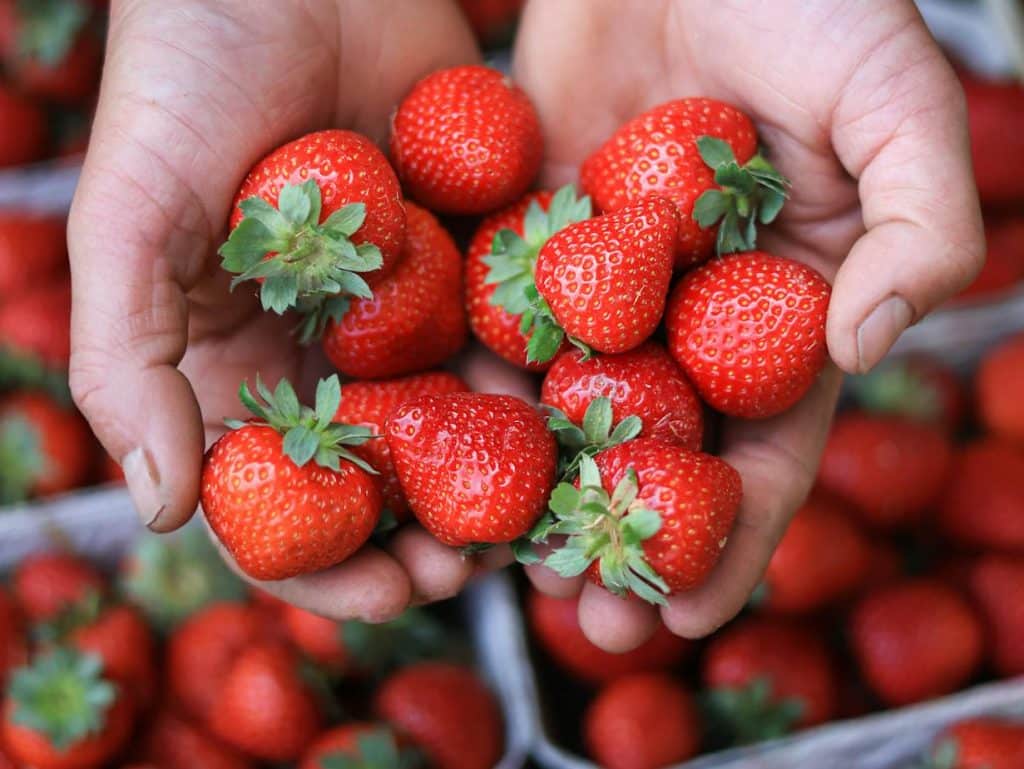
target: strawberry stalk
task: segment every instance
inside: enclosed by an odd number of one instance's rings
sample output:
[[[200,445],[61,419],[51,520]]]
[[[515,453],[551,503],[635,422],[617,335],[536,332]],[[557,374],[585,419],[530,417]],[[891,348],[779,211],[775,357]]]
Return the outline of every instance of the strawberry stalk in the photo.
[[[325,756],[319,762],[321,769],[415,769],[424,765],[423,755],[415,749],[400,748],[394,734],[387,728],[382,727],[358,736],[356,740],[356,749],[354,753],[336,753]]]
[[[580,463],[584,455],[592,458],[602,451],[635,438],[642,431],[642,420],[633,414],[613,427],[613,416],[611,400],[604,396],[592,401],[587,408],[581,426],[576,425],[559,409],[549,406],[544,407],[549,411],[548,428],[554,433],[560,449],[559,478],[566,481],[572,481],[578,476]]]

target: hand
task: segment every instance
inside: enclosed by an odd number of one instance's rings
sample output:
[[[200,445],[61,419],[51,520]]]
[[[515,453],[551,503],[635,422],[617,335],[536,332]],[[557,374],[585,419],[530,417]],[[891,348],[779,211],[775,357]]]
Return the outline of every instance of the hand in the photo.
[[[845,372],[865,372],[880,360],[903,330],[969,283],[983,261],[983,234],[969,158],[963,95],[953,73],[910,0],[736,2],[732,0],[531,0],[521,28],[514,62],[516,79],[534,100],[545,128],[547,161],[542,184],[552,188],[576,180],[580,162],[627,119],[658,103],[684,96],[711,96],[733,103],[753,117],[777,167],[794,182],[793,194],[777,224],[760,235],[764,249],[811,264],[834,283],[827,330],[830,356]],[[840,372],[831,365],[803,402],[783,416],[761,422],[727,422],[721,453],[744,477],[744,502],[731,538],[711,579],[695,591],[672,598],[660,617],[671,631],[690,638],[706,635],[734,616],[748,600],[791,516],[810,490],[838,392]],[[530,567],[529,575],[540,590],[564,596],[580,593],[580,624],[594,643],[619,652],[636,646],[653,632],[659,613],[649,605],[619,599],[582,579],[563,580],[544,567]]]

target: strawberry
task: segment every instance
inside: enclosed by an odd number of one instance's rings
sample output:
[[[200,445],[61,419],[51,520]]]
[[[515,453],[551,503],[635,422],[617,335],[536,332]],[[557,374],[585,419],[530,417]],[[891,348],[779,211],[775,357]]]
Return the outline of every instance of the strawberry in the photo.
[[[885,361],[868,374],[848,379],[858,406],[871,414],[892,415],[936,425],[954,434],[962,423],[967,410],[967,401],[965,388],[952,368],[936,358],[919,355],[896,361]]]
[[[734,742],[742,744],[779,737],[797,728],[812,726],[834,718],[838,708],[839,678],[829,651],[821,637],[808,627],[776,619],[750,618],[735,622],[711,640],[705,652],[702,669],[702,682],[711,692],[709,699],[711,717],[717,727],[723,727]]]
[[[527,348],[527,361],[546,361],[554,356],[565,337],[585,350],[593,349],[604,353],[621,353],[637,347],[651,335],[661,321],[672,273],[673,247],[677,225],[676,209],[668,199],[654,196],[618,211],[564,227],[547,241],[538,254],[535,273],[535,289],[527,286],[526,295],[532,302],[523,316],[522,329],[534,329]]]
[[[661,623],[650,639],[632,651],[620,654],[609,653],[591,643],[580,628],[578,621],[578,598],[556,598],[532,589],[526,598],[526,612],[534,637],[544,652],[562,668],[576,678],[591,684],[605,683],[630,674],[671,669],[684,659],[692,649],[692,643],[672,634]]]
[[[65,222],[59,218],[14,211],[0,213],[0,298],[7,300],[21,295],[64,274],[68,269],[65,239]]]
[[[299,658],[287,647],[280,644],[258,644],[246,648],[234,659],[215,699],[209,722],[212,733],[224,742],[257,759],[269,761],[296,761],[319,732],[321,716],[315,696],[299,675]]]
[[[701,402],[680,368],[662,346],[650,341],[631,351],[614,355],[598,355],[588,358],[577,351],[566,352],[558,357],[545,377],[541,394],[542,404],[557,410],[573,425],[582,425],[588,409],[597,398],[610,399],[613,422],[618,423],[630,416],[639,417],[643,426],[638,436],[656,439],[696,451],[701,448],[703,436],[703,418]]]
[[[1018,216],[999,221],[986,222],[987,257],[981,270],[971,284],[957,295],[956,300],[983,300],[1008,291],[1024,279],[1024,218]]]
[[[101,662],[97,657],[78,653],[67,649],[59,649],[37,659],[32,666],[20,669],[13,677],[5,699],[2,735],[4,745],[14,759],[35,769],[99,769],[124,746],[129,736],[135,715],[131,699],[103,676]]]
[[[42,158],[46,148],[47,124],[45,114],[37,105],[12,89],[0,81],[0,168],[31,163]]]
[[[825,320],[830,298],[830,286],[816,271],[797,262],[756,250],[712,261],[684,276],[673,290],[666,314],[669,351],[683,368],[704,400],[712,407],[730,416],[752,419],[766,418],[782,413],[799,401],[816,380],[826,361]]]
[[[445,544],[458,547],[511,542],[525,534],[541,514],[555,480],[556,444],[539,413],[520,399],[510,396],[473,393],[453,393],[445,395],[427,395],[405,403],[392,413],[385,428],[393,463],[413,514],[431,534]]]
[[[26,663],[28,656],[28,644],[25,634],[24,619],[21,609],[6,590],[0,588],[0,689],[5,685],[8,672]]]
[[[334,728],[321,734],[305,753],[298,769],[328,769],[333,766],[355,769],[376,767],[402,769],[409,769],[422,765],[413,751],[402,750],[393,732],[387,727],[365,722],[351,722]]]
[[[983,641],[981,623],[971,608],[957,592],[936,580],[920,578],[883,587],[861,599],[850,616],[849,627],[850,644],[865,680],[884,702],[893,707],[906,705],[950,693],[967,682],[981,661]]]
[[[387,418],[401,405],[422,395],[466,392],[470,389],[462,379],[451,373],[436,371],[385,381],[351,382],[342,386],[341,406],[335,416],[335,421],[363,427],[376,435],[383,435]],[[372,440],[353,450],[377,471],[384,506],[399,522],[409,518],[409,507],[398,480],[386,440]]]
[[[27,358],[57,369],[67,369],[70,355],[71,287],[69,282],[61,281],[31,288],[17,296],[10,298],[0,306],[0,346],[6,355],[21,359]]]
[[[426,662],[407,667],[386,679],[377,690],[374,703],[378,716],[425,754],[429,764],[436,769],[490,769],[496,765],[503,752],[503,727],[501,714],[494,697],[474,672],[468,668],[448,663]]]
[[[106,587],[104,579],[92,565],[71,554],[55,551],[34,554],[24,559],[16,568],[12,577],[12,588],[18,603],[29,620],[35,623],[51,619],[63,610],[87,597],[91,593],[103,594]]]
[[[549,503],[556,520],[536,528],[534,538],[542,541],[550,534],[569,534],[565,545],[549,554],[545,564],[567,578],[587,571],[591,579],[617,595],[632,593],[652,603],[666,603],[665,596],[690,589],[702,583],[713,568],[727,542],[742,495],[741,477],[731,466],[716,457],[649,439],[636,439],[601,452],[595,459],[582,455],[579,478],[574,485],[563,481],[553,492]]]
[[[992,718],[977,718],[959,722],[949,727],[936,739],[929,766],[933,769],[1018,769],[1024,765],[1024,725]]]
[[[400,179],[412,198],[434,211],[453,214],[483,214],[509,205],[525,193],[539,171],[543,148],[539,119],[527,96],[497,71],[481,66],[461,66],[435,72],[419,81],[400,104],[393,118],[390,142],[391,157]]]
[[[818,494],[806,502],[797,512],[772,556],[759,589],[757,606],[772,612],[791,614],[810,613],[834,604],[852,594],[863,584],[872,565],[872,545],[842,507]]]
[[[1002,676],[1009,677],[1024,675],[1024,604],[1008,597],[1024,595],[1024,557],[1013,557],[994,554],[988,554],[981,557],[968,568],[967,584],[973,602],[985,621],[988,631],[988,653],[992,667]]]
[[[525,4],[525,0],[459,0],[459,4],[481,47],[500,47],[511,42],[514,36],[516,23]]]
[[[154,769],[251,769],[250,762],[231,748],[221,743],[188,720],[168,709],[164,709],[157,713],[147,727],[141,739],[141,754]]]
[[[223,268],[237,275],[232,285],[251,279],[260,279],[262,307],[280,314],[293,307],[305,316],[299,335],[304,342],[319,336],[328,320],[342,317],[352,298],[373,296],[369,284],[391,272],[399,261],[406,232],[406,217],[398,181],[384,156],[369,139],[347,130],[328,130],[306,135],[277,149],[256,163],[242,184],[232,208],[230,237],[220,250]]]
[[[1013,81],[992,81],[964,75],[962,79],[967,99],[968,114],[974,170],[979,192],[983,202],[991,204],[1004,204],[1024,200],[1024,182],[1016,171],[1024,162],[1024,135],[1017,129],[1024,121],[1024,87]]]
[[[981,420],[991,433],[1024,446],[1024,406],[1021,402],[1020,393],[1024,391],[1024,334],[1019,334],[1003,342],[983,359],[976,374],[975,389]]]
[[[533,283],[533,274],[540,249],[556,233],[570,224],[591,218],[590,198],[577,199],[574,188],[570,185],[553,194],[546,191],[528,194],[512,205],[484,219],[475,233],[468,249],[465,269],[466,303],[470,326],[478,339],[499,356],[520,367],[535,371],[547,370],[549,362],[527,361],[527,351],[530,335],[521,332],[521,315],[530,307],[526,291]]]
[[[857,412],[849,412],[836,418],[826,445],[819,470],[818,481],[822,488],[849,504],[865,524],[878,529],[890,530],[914,524],[938,500],[951,465],[952,449],[949,439],[940,428],[916,421],[886,416],[873,416]]]
[[[321,668],[333,674],[343,674],[351,665],[350,655],[345,645],[341,625],[333,620],[318,615],[296,606],[285,604],[281,609],[281,621],[288,637],[293,644]]]
[[[373,436],[368,429],[332,422],[341,402],[341,387],[337,375],[318,383],[315,410],[301,405],[288,380],[281,380],[272,394],[257,377],[257,389],[267,405],[257,402],[244,382],[240,391],[240,399],[259,419],[248,422],[229,421],[232,430],[220,438],[207,452],[201,478],[201,502],[207,522],[242,570],[257,580],[280,580],[325,569],[347,559],[367,541],[379,519],[381,503],[373,469],[346,447],[361,444]]]
[[[394,272],[376,285],[372,298],[355,298],[340,320],[329,322],[323,341],[324,350],[331,362],[343,373],[351,377],[370,379],[393,377],[425,370],[439,365],[455,354],[466,342],[467,326],[462,299],[463,290],[461,257],[451,237],[433,215],[413,204],[407,204],[408,228],[400,262]]]
[[[698,753],[701,741],[701,721],[696,704],[688,691],[671,677],[660,673],[638,673],[618,679],[607,685],[589,705],[583,717],[583,739],[588,755],[604,769],[659,769],[685,761]]]
[[[747,116],[733,106],[711,99],[687,98],[661,104],[625,123],[582,164],[581,184],[601,212],[615,212],[653,194],[668,198],[677,206],[679,223],[675,251],[675,266],[682,270],[708,259],[716,247],[719,253],[754,249],[754,223],[768,224],[776,218],[784,202],[788,183],[757,151],[758,139],[753,124]]]
[[[947,538],[961,545],[1024,553],[1024,516],[1020,515],[1024,507],[1024,449],[994,438],[984,438],[960,448],[954,460],[939,507],[939,526]]]

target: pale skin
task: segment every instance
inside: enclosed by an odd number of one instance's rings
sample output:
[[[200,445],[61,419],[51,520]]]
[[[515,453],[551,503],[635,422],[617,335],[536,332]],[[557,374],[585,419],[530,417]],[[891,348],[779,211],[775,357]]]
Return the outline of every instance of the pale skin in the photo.
[[[715,0],[531,0],[515,48],[515,77],[537,105],[546,133],[545,187],[574,181],[578,164],[625,119],[668,98],[700,94],[731,101],[752,115],[779,169],[795,181],[793,196],[776,227],[760,240],[766,249],[813,264],[835,284],[827,328],[831,365],[805,399],[787,414],[764,422],[727,422],[722,453],[744,476],[744,501],[735,530],[709,582],[660,609],[618,599],[599,588],[534,566],[527,570],[537,588],[558,595],[580,594],[580,624],[594,642],[612,651],[636,647],[663,621],[674,633],[695,638],[711,632],[742,608],[790,518],[809,490],[836,398],[840,373],[870,370],[903,330],[968,283],[984,261],[981,221],[970,169],[962,94],[953,74],[909,0],[845,0],[749,2]],[[252,163],[277,145],[314,129],[346,126],[383,141],[393,106],[419,77],[435,69],[479,60],[471,36],[451,0],[307,0],[300,2],[115,0],[106,71],[94,134],[69,227],[74,289],[72,385],[77,401],[109,452],[124,463],[132,497],[149,528],[164,533],[185,524],[196,508],[203,447],[219,433],[224,416],[238,416],[237,386],[258,371],[269,382],[286,375],[307,386],[325,369],[318,353],[299,349],[288,337],[289,321],[261,313],[251,291],[229,292],[215,257],[235,190]],[[384,621],[407,607],[455,595],[475,571],[507,562],[503,549],[469,561],[407,524],[384,551],[368,546],[337,568],[264,587],[289,601],[331,617]],[[483,351],[473,350],[460,362],[463,375],[477,388],[535,397],[533,384]]]

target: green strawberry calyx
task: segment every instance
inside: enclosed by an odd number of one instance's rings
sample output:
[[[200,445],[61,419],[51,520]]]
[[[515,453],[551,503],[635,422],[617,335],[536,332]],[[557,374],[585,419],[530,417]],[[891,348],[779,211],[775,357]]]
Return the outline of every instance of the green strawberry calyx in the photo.
[[[18,29],[17,54],[21,59],[35,61],[52,68],[58,66],[66,57],[71,50],[90,17],[90,12],[84,0],[18,0],[16,9]]]
[[[107,607],[107,602],[99,590],[90,590],[79,599],[64,605],[53,617],[36,625],[32,630],[34,640],[43,644],[57,644],[65,641],[78,629],[89,626],[97,622]]]
[[[698,150],[705,164],[713,170],[717,189],[709,189],[698,198],[694,206],[693,218],[704,230],[720,223],[715,250],[719,255],[752,250],[756,247],[756,230],[758,223],[768,225],[777,218],[788,196],[790,181],[773,167],[763,154],[758,153],[745,166],[739,164],[731,147],[726,141],[709,136],[703,136],[697,139]]]
[[[321,758],[319,763],[321,769],[416,769],[424,765],[422,754],[418,750],[400,748],[393,732],[385,727],[379,727],[357,736],[354,751],[332,753]]]
[[[858,402],[868,411],[889,414],[896,414],[927,422],[939,420],[943,413],[941,397],[938,392],[913,370],[902,364],[882,365],[868,374],[850,378],[850,386]]]
[[[297,330],[300,341],[307,343],[319,337],[330,320],[339,321],[348,310],[350,297],[372,299],[372,291],[361,274],[379,269],[384,264],[379,247],[370,243],[355,244],[351,238],[365,224],[366,206],[362,203],[351,203],[337,210],[321,223],[322,199],[320,188],[313,179],[298,185],[287,185],[281,190],[277,209],[259,196],[248,197],[238,205],[244,216],[219,250],[224,270],[235,274],[231,287],[249,280],[261,280],[260,299],[264,309],[280,314],[295,308],[304,318]]]
[[[18,669],[13,675],[9,687],[9,695],[14,704],[11,720],[16,724],[43,735],[58,750],[65,750],[77,742],[102,732],[105,727],[107,714],[117,699],[117,688],[102,676],[102,660],[96,655],[80,653],[69,648],[60,648],[48,654],[37,658],[31,666]]]
[[[581,425],[577,425],[570,420],[565,413],[554,407],[546,406],[550,414],[547,424],[549,430],[554,434],[560,449],[559,477],[567,482],[577,477],[583,455],[592,457],[604,450],[636,438],[642,430],[642,420],[634,415],[627,417],[613,427],[613,414],[611,400],[605,396],[594,399],[588,406]]]
[[[766,678],[757,678],[745,686],[716,688],[705,694],[702,703],[709,728],[718,743],[724,746],[745,745],[781,737],[793,732],[804,712],[804,704],[802,700],[791,698],[780,700],[773,699],[771,681]]]
[[[240,386],[239,399],[257,417],[256,424],[265,424],[283,435],[283,452],[300,468],[312,460],[318,465],[336,471],[340,471],[340,461],[344,460],[373,475],[378,473],[369,464],[345,447],[361,445],[376,437],[369,428],[334,422],[341,400],[341,385],[337,374],[319,381],[317,387],[315,409],[301,404],[291,384],[285,379],[281,379],[272,393],[257,374],[256,387],[263,404],[252,395],[246,380]],[[253,423],[239,420],[225,420],[229,428],[239,429]]]
[[[13,504],[27,500],[39,480],[49,473],[49,461],[43,446],[43,438],[36,426],[27,418],[13,412],[0,420],[0,464],[3,468],[3,472],[0,476],[0,504]]]
[[[419,608],[410,608],[393,620],[383,623],[373,624],[355,620],[343,621],[339,627],[341,642],[359,671],[381,676],[418,662],[441,659],[457,659],[459,653],[463,651],[457,638],[437,618]]]

